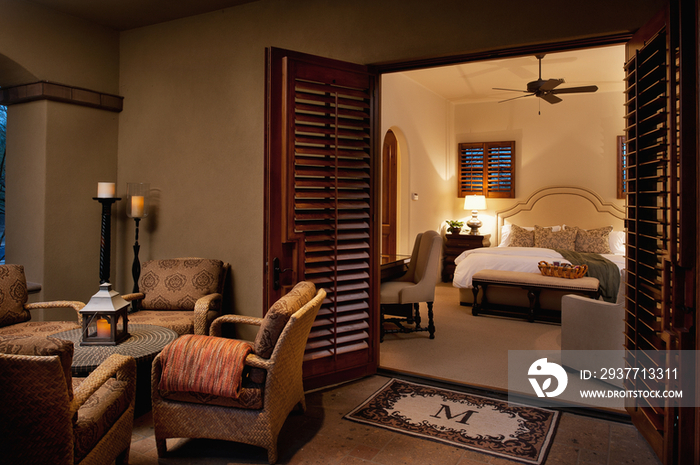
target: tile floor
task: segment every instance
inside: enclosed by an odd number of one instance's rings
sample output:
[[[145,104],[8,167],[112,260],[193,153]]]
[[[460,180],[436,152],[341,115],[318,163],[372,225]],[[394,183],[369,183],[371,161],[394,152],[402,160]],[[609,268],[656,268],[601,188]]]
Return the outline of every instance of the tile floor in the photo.
[[[304,415],[292,413],[279,435],[279,464],[351,465],[355,464],[478,465],[488,464],[501,465],[518,463],[483,454],[344,420],[343,416],[381,387],[389,379],[382,376],[374,376],[361,380],[307,394],[307,411]],[[656,465],[660,463],[648,445],[632,425],[565,413],[562,417],[546,465]],[[170,464],[174,465],[197,464],[208,465],[267,464],[267,452],[260,448],[229,442],[198,439],[168,439],[168,456],[158,461],[155,445],[151,413],[136,419],[134,429],[129,463],[133,465]]]

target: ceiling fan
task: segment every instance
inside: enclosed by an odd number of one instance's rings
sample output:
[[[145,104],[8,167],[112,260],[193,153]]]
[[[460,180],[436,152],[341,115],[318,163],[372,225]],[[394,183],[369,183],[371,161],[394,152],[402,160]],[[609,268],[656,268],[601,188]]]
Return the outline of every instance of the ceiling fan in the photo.
[[[525,91],[513,89],[493,88],[495,90],[501,90],[527,93],[529,95],[525,95],[504,100],[497,102],[499,103],[530,96],[536,96],[546,101],[551,104],[555,104],[563,101],[555,94],[596,92],[598,88],[596,85],[565,88],[556,88],[561,84],[565,82],[564,79],[553,79],[543,80],[541,71],[544,54],[536,55],[536,57],[539,61],[539,78],[535,81],[529,82]]]

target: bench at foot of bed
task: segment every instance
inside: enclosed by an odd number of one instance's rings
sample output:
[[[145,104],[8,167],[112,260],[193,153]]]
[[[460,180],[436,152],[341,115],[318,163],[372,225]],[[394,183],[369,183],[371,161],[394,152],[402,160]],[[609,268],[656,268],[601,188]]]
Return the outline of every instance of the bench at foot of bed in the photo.
[[[598,299],[600,295],[598,278],[587,277],[572,279],[544,276],[538,273],[496,270],[483,270],[474,274],[472,278],[473,296],[472,315],[477,316],[481,314],[487,314],[525,317],[531,322],[538,320],[561,321],[560,313],[553,314],[549,312],[545,314],[541,310],[539,302],[540,293],[544,290],[551,290],[587,296],[593,299]],[[491,285],[507,288],[512,287],[526,290],[530,307],[521,310],[516,307],[499,305],[490,305],[486,296],[486,288]],[[478,298],[479,292],[483,289],[481,302]]]

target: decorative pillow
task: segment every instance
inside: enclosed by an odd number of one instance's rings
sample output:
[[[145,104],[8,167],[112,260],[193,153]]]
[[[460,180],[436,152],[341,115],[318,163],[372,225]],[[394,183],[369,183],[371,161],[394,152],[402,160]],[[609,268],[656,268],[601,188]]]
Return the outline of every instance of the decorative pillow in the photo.
[[[219,292],[219,286],[224,270],[222,261],[211,259],[187,258],[159,260],[150,260],[143,263],[139,283],[139,289],[145,296],[141,304],[141,308],[155,310],[193,310],[197,300],[207,295]]]
[[[5,336],[0,339],[0,353],[17,355],[50,356],[55,355],[59,356],[68,388],[69,398],[73,398],[71,367],[74,351],[74,346],[73,342],[56,338],[43,336]]]
[[[295,286],[291,291],[272,305],[266,314],[256,336],[254,346],[254,353],[259,356],[268,359],[271,355],[279,337],[290,317],[304,305],[310,301],[316,294],[316,289],[313,283],[306,281],[302,281]]]
[[[509,247],[534,247],[534,231],[530,231],[514,224],[511,225],[510,240]]]
[[[26,280],[23,265],[0,265],[0,327],[8,326],[13,324],[20,323],[30,320],[31,316],[29,312],[23,308],[28,299]]]
[[[558,231],[553,231],[549,228],[545,228],[535,225],[534,236],[535,247],[554,249],[574,250],[576,239],[576,230],[566,229]]]
[[[589,253],[608,254],[612,253],[610,247],[610,242],[609,235],[613,228],[612,226],[608,226],[595,229],[586,230],[576,227],[568,227],[567,225],[566,230],[571,230],[576,231],[575,247],[575,251],[583,253]]]
[[[623,231],[616,231],[614,230],[610,232],[609,239],[609,246],[612,254],[617,254],[624,255],[626,252],[626,246],[625,248],[626,240],[626,233]]]
[[[497,247],[506,247],[510,246],[512,232],[511,234],[513,224],[509,223],[505,223],[501,228],[501,234],[500,241]],[[561,230],[561,226],[553,226],[549,227],[554,231],[558,231]],[[534,227],[519,227],[528,231],[534,231]]]

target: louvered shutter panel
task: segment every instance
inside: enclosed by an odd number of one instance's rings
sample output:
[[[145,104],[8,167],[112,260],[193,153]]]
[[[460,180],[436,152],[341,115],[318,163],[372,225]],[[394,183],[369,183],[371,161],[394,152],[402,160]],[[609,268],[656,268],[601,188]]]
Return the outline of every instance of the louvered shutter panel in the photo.
[[[696,260],[697,181],[695,177],[697,158],[695,137],[696,121],[695,107],[682,105],[680,84],[684,60],[681,56],[677,41],[665,26],[654,36],[647,40],[626,65],[627,95],[627,161],[625,177],[627,181],[627,258],[626,347],[628,351],[627,363],[634,368],[653,368],[666,350],[693,350],[696,346],[693,332],[695,291],[693,284]],[[692,455],[693,436],[681,434],[680,424],[690,433],[694,427],[694,414],[684,409],[652,406],[642,397],[626,406],[632,418],[664,463],[686,463],[683,457]],[[644,379],[628,380],[627,388],[645,390],[673,390],[680,386],[691,386],[695,381],[695,365],[678,367],[679,379],[662,381]],[[697,72],[696,60],[691,58],[686,69],[694,76]],[[695,40],[691,36],[686,43],[695,49]],[[687,84],[687,91],[695,87]]]
[[[293,151],[293,205],[290,213],[293,235],[303,238],[303,249],[300,261],[299,280],[309,280],[328,292],[309,336],[304,358],[304,374],[306,378],[318,377],[370,362],[372,300],[370,289],[372,275],[372,231],[370,114],[371,79],[365,74],[338,74],[311,64],[299,62],[289,68],[288,86],[290,111],[293,116],[290,132]]]
[[[507,142],[472,143],[460,143],[458,148],[459,154],[458,179],[458,196],[463,197],[467,195],[483,195],[489,198],[515,198],[514,165],[515,142],[509,141]]]
[[[490,198],[515,198],[514,175],[514,142],[501,142],[497,143],[485,143],[486,149],[487,176],[486,189],[486,196]]]
[[[627,82],[627,153],[628,204],[626,225],[628,230],[627,247],[627,312],[627,349],[637,354],[647,351],[656,351],[670,349],[662,338],[663,318],[670,310],[670,301],[664,293],[664,281],[671,278],[667,259],[671,245],[669,239],[669,206],[671,185],[668,147],[666,58],[665,49],[665,34],[659,34],[650,42],[626,65]],[[663,436],[664,424],[664,409],[651,406],[640,398],[630,415],[642,417],[637,421],[648,421],[657,433],[657,442]],[[651,362],[647,359],[628,356],[628,363],[633,368],[648,368]],[[640,389],[648,389],[643,386],[636,386]],[[658,389],[658,385],[647,387]]]
[[[463,143],[459,145],[459,175],[458,196],[463,197],[467,195],[482,194],[484,189],[484,147],[482,143],[474,144]]]

